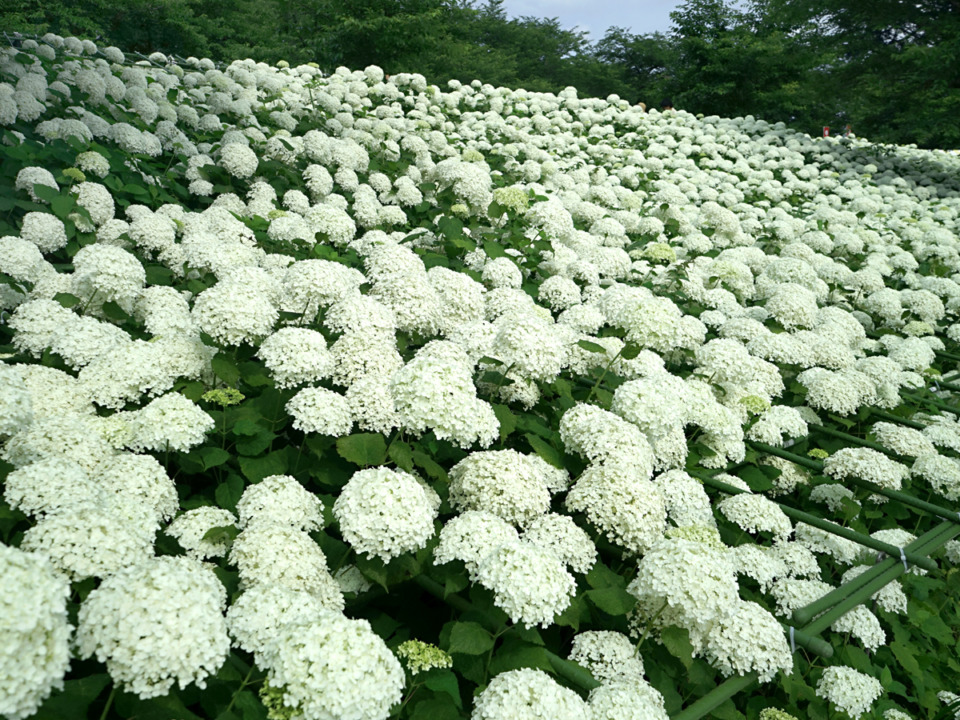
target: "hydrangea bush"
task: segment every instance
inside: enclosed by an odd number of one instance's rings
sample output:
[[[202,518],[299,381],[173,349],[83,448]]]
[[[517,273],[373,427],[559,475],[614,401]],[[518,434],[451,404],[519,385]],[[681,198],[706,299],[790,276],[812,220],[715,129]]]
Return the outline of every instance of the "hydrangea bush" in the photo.
[[[848,138],[813,138],[757,120],[642,111],[619,98],[591,99],[451,82],[443,90],[416,74],[282,66],[153,56],[135,61],[116,48],[49,35],[0,51],[0,715],[6,718],[122,717],[327,720],[673,717],[730,677],[761,682],[712,709],[716,718],[932,717],[960,683],[956,654],[958,528],[942,534],[935,572],[904,563],[899,576],[823,630],[819,657],[790,630],[792,613],[869,571],[878,556],[856,540],[869,536],[897,553],[942,521],[908,502],[914,496],[955,512],[960,493],[960,411],[953,382],[960,349],[960,157]],[[818,517],[857,534],[824,531]]]

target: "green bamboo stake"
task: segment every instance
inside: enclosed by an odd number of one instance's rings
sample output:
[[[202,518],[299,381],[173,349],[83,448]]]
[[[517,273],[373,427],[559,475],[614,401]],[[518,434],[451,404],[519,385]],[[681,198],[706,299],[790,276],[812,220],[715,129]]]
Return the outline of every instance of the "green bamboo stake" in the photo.
[[[846,482],[918,509],[923,510],[939,517],[956,522],[960,521],[960,514],[955,510],[950,510],[928,502],[920,500],[906,493],[881,487],[871,482],[854,477],[845,478]],[[823,463],[799,456],[784,450],[758,442],[748,441],[749,444],[755,448],[816,470],[821,473],[823,472]]]
[[[733,696],[749,687],[758,680],[758,674],[754,671],[741,676],[735,676],[728,679],[716,687],[691,705],[672,717],[671,720],[698,720],[707,715]]]
[[[806,626],[816,616],[830,609],[845,598],[888,570],[893,569],[903,570],[902,562],[897,558],[890,557],[881,561],[868,570],[842,586],[834,589],[814,602],[794,611],[792,618],[798,626]],[[960,528],[949,522],[945,521],[906,546],[905,551],[910,548],[912,554],[932,552],[931,543],[938,543],[937,547],[953,537],[956,532],[960,532]]]
[[[699,720],[714,710],[727,700],[751,686],[758,678],[757,673],[753,672],[745,675],[730,678],[673,717],[672,720]],[[912,550],[920,550],[930,547],[932,552],[960,532],[960,527],[945,523],[912,543]],[[857,595],[864,595],[864,589],[869,587],[871,591],[862,598],[839,613],[838,617],[876,592],[868,582],[862,585]],[[803,633],[812,633],[821,622],[810,624],[803,628]],[[898,571],[897,576],[905,571],[900,563],[896,565],[886,572]],[[803,607],[794,613],[794,617],[800,612],[807,609]],[[825,627],[833,624],[834,618]],[[944,531],[945,525],[950,531]]]
[[[809,633],[818,634],[829,628],[833,623],[852,609],[866,601],[881,589],[907,571],[903,564],[897,564],[878,575],[854,592],[843,598],[829,610],[810,622],[804,629]],[[931,547],[930,553],[960,532],[960,528],[955,527],[952,531],[944,534],[939,544]]]
[[[870,407],[869,411],[872,416],[918,430],[922,430],[927,426],[922,423],[881,410]]]
[[[935,407],[954,414],[960,414],[960,406],[953,405],[949,405],[936,398],[929,398],[908,393],[901,393],[901,397],[916,403],[925,404]]]
[[[888,555],[900,561],[902,549],[822,518],[817,517],[804,511],[777,502],[777,504],[786,515],[792,519],[800,521]],[[749,492],[709,477],[700,478],[704,484],[730,494],[745,494]],[[928,558],[911,552],[907,557],[909,562],[931,571],[938,569],[938,565]]]
[[[820,425],[811,425],[809,430],[834,437],[868,448],[881,452],[892,457],[899,457],[896,453],[878,443],[863,439],[850,434]]]

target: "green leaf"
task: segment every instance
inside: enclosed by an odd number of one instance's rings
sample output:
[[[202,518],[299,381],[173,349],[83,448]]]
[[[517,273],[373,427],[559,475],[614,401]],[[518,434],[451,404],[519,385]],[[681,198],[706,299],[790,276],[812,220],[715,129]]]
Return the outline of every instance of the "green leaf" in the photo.
[[[199,456],[205,470],[222,465],[230,459],[231,455],[229,452],[221,448],[211,447],[201,447],[196,451]]]
[[[452,653],[460,653],[470,655],[482,655],[494,647],[494,637],[479,624],[474,622],[458,622],[453,625],[450,635],[450,644],[448,651]]]
[[[225,480],[218,485],[215,491],[214,496],[218,505],[223,508],[233,511],[236,509],[236,505],[242,495],[245,485],[243,480],[240,476],[231,473]]]
[[[621,350],[620,357],[627,360],[632,360],[639,356],[642,349],[638,345],[627,342]]]
[[[378,558],[364,555],[358,555],[356,559],[356,566],[365,577],[371,581],[382,587],[385,591],[389,589],[388,583],[389,579],[388,570],[384,563]]]
[[[606,348],[596,343],[586,340],[581,340],[577,342],[578,346],[590,352],[597,353],[607,353]]]
[[[623,588],[615,587],[609,587],[605,588],[588,590],[585,594],[596,607],[605,612],[611,615],[624,615],[633,608],[636,602],[635,598]]]
[[[241,374],[234,361],[230,356],[223,353],[218,353],[211,361],[211,366],[217,377],[230,386],[234,386],[240,378]]]
[[[126,184],[121,188],[122,192],[130,194],[139,197],[149,197],[149,191],[145,188],[141,186],[132,184]]]
[[[409,718],[412,720],[459,720],[463,717],[457,706],[451,700],[435,697],[430,699],[420,701],[415,704]]]
[[[145,280],[147,285],[157,285],[168,286],[172,284],[173,274],[171,270],[165,267],[158,265],[147,265],[145,268]]]
[[[238,457],[239,465],[244,476],[252,482],[259,482],[264,478],[273,475],[281,475],[287,473],[288,465],[286,453],[280,449],[261,457]]]
[[[500,244],[486,239],[482,244],[485,252],[490,258],[509,257]]]
[[[544,648],[520,642],[508,642],[494,654],[490,664],[490,671],[492,675],[511,670],[523,668],[536,668],[549,672],[553,672],[553,668],[550,662],[550,655]]]
[[[238,436],[254,436],[260,433],[264,428],[252,419],[240,419],[233,425],[232,430],[233,433]]]
[[[432,691],[439,693],[444,693],[452,697],[457,708],[462,708],[462,701],[458,682],[456,676],[452,671],[444,669],[445,670],[434,670],[427,673],[423,684]]]
[[[34,184],[34,194],[41,200],[50,204],[56,198],[60,197],[59,191],[45,184]]]
[[[65,220],[73,209],[75,204],[75,199],[69,195],[59,195],[51,201],[50,204],[53,214],[62,220]]]
[[[398,440],[394,440],[388,448],[388,454],[390,459],[401,469],[407,472],[412,472],[414,467],[413,458],[413,452],[411,447],[408,443]]]
[[[612,587],[621,588],[625,587],[626,581],[621,575],[615,572],[608,567],[601,561],[597,560],[584,578],[591,588],[600,589]]]
[[[238,441],[235,446],[237,452],[241,455],[249,457],[254,457],[259,455],[267,449],[275,439],[275,434],[266,430],[258,433],[258,434],[248,437],[248,439]]]
[[[768,475],[755,466],[747,466],[740,469],[737,473],[740,478],[745,481],[754,492],[763,492],[772,489],[773,484]]]
[[[54,295],[53,299],[64,307],[67,308],[73,308],[81,302],[80,298],[69,293],[62,293],[62,292]]]
[[[910,646],[903,642],[897,640],[889,644],[890,649],[893,653],[897,660],[907,673],[913,678],[918,679],[922,677],[922,672],[919,664]]]
[[[207,531],[201,539],[215,544],[225,541],[232,542],[240,532],[239,528],[234,525],[227,525],[214,527]]]
[[[540,437],[532,433],[525,433],[524,436],[535,452],[544,460],[556,468],[563,469],[564,465],[562,453],[555,448]]]
[[[356,433],[349,436],[338,438],[336,444],[338,454],[347,461],[363,467],[383,464],[387,458],[387,447],[383,436],[377,433]]]
[[[62,691],[56,693],[45,701],[37,713],[31,716],[37,720],[63,720],[63,718],[77,718],[86,717],[88,707],[104,690],[110,682],[110,676],[105,673],[97,673],[83,678],[65,681]]]
[[[102,305],[102,311],[107,318],[121,323],[129,321],[131,317],[119,304],[113,301],[108,301]]]
[[[517,418],[506,405],[496,404],[492,406],[499,423],[499,435],[502,443],[517,427]]]
[[[672,655],[680,660],[684,667],[689,670],[693,662],[693,647],[689,639],[689,635],[687,629],[671,626],[663,629],[660,635],[663,644]]]
[[[414,463],[423,470],[430,478],[447,482],[447,474],[443,467],[432,459],[429,455],[421,451],[414,451],[412,455]]]

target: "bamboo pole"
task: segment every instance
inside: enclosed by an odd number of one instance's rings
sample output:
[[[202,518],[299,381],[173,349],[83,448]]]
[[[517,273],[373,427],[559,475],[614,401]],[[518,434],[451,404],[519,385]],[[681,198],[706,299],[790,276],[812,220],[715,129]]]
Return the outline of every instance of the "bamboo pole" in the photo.
[[[826,611],[877,577],[891,569],[898,569],[902,575],[903,565],[899,558],[890,557],[881,561],[849,582],[831,591],[822,597],[804,607],[794,611],[792,617],[798,626],[807,626],[816,615]],[[960,527],[945,521],[906,546],[905,551],[909,548],[912,554],[921,553],[929,554],[933,550],[928,550],[932,543],[937,543],[937,547],[953,537],[956,533],[960,532]]]
[[[960,514],[955,510],[950,510],[929,502],[923,501],[903,492],[882,487],[874,483],[851,476],[845,479],[846,482],[857,486],[914,508],[925,511],[942,518],[954,522],[960,521]],[[748,441],[755,448],[816,470],[822,474],[824,466],[821,462],[799,456],[784,450],[758,442]]]
[[[792,519],[800,521],[875,550],[882,552],[900,561],[902,549],[822,518],[817,517],[804,511],[777,502],[777,504],[786,515]],[[745,494],[749,492],[729,485],[713,478],[704,477],[700,479],[704,484],[730,494]],[[928,558],[911,552],[907,557],[907,561],[930,571],[938,569],[938,565]]]

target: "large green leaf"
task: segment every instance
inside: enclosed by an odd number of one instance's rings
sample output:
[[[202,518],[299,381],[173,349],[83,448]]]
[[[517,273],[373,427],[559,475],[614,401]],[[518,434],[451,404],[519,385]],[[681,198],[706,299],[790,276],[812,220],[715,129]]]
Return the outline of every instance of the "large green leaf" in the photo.
[[[487,652],[494,647],[494,638],[489,632],[476,622],[457,622],[452,627],[450,633],[450,643],[448,651],[452,653],[460,653],[470,655],[479,655]]]
[[[347,461],[362,467],[366,467],[384,464],[387,459],[387,447],[383,436],[377,433],[356,433],[349,436],[338,438],[336,444],[338,454]]]

